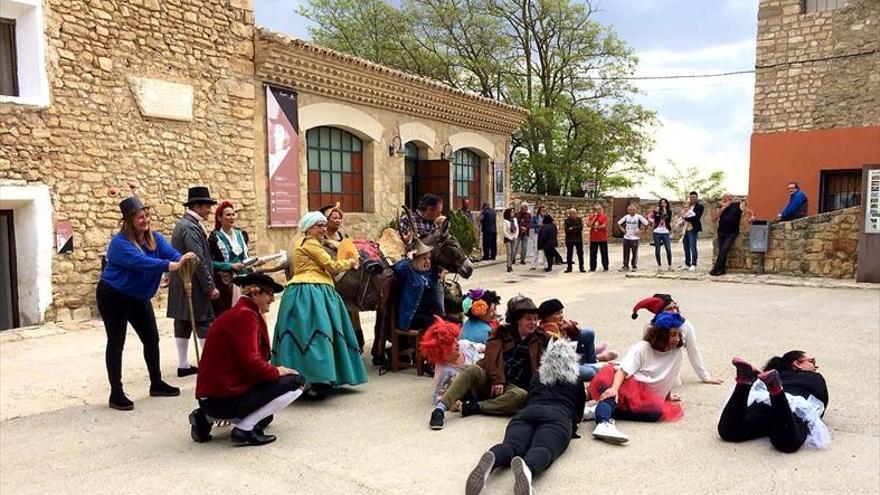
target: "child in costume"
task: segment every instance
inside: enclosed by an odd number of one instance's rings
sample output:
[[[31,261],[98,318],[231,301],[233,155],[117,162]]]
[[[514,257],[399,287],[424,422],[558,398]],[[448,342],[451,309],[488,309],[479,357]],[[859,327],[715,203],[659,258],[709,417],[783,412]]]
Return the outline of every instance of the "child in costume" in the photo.
[[[468,295],[462,302],[462,307],[467,318],[463,325],[460,339],[485,345],[491,332],[497,327],[496,309],[501,300],[497,293],[491,290],[473,289],[468,291]]]
[[[547,335],[555,339],[563,338],[570,339],[572,343],[576,344],[575,349],[580,356],[580,380],[587,381],[592,379],[605,362],[612,361],[618,357],[618,353],[613,350],[607,349],[608,344],[604,342],[596,347],[595,342],[596,331],[588,328],[580,328],[578,323],[573,320],[566,320],[563,313],[564,305],[557,299],[551,299],[541,303],[539,307],[539,316],[542,328]]]
[[[421,338],[419,347],[421,356],[434,367],[434,377],[431,396],[432,404],[436,405],[441,399],[446,390],[453,380],[460,372],[463,367],[474,364],[483,356],[485,345],[464,340],[459,340],[461,329],[460,325],[435,316],[434,321]],[[456,403],[452,408],[453,412],[460,410],[460,404]]]
[[[592,434],[595,438],[617,444],[628,443],[629,437],[618,430],[614,419],[654,422],[659,421],[675,421],[684,414],[671,390],[678,384],[683,351],[680,328],[685,320],[677,313],[661,312],[654,320],[645,333],[644,339],[632,346],[616,367],[608,366],[600,370],[589,386],[589,395],[598,402],[595,406],[585,408],[584,420],[595,419],[596,426]]]

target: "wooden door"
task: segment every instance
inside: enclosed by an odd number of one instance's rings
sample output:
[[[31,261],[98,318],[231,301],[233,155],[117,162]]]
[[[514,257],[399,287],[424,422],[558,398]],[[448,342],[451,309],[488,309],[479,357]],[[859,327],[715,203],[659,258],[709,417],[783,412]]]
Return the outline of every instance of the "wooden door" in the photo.
[[[450,206],[450,161],[446,160],[420,160],[417,164],[417,171],[415,180],[416,204],[423,195],[430,193],[440,196],[444,202],[444,212],[449,211]]]
[[[19,316],[17,274],[13,214],[13,210],[0,210],[0,331],[20,326]]]

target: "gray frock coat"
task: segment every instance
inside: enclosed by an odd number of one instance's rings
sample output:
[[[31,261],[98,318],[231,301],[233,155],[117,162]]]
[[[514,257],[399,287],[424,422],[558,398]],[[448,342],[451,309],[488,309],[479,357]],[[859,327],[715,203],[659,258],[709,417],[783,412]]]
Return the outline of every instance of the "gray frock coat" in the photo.
[[[175,227],[171,237],[171,244],[180,253],[194,252],[199,259],[199,263],[192,277],[192,298],[195,321],[203,321],[212,319],[214,315],[210,294],[215,288],[212,273],[212,260],[210,253],[205,230],[193,216],[185,214]],[[167,310],[167,316],[175,319],[189,321],[190,317],[182,279],[178,271],[170,274],[170,279]]]

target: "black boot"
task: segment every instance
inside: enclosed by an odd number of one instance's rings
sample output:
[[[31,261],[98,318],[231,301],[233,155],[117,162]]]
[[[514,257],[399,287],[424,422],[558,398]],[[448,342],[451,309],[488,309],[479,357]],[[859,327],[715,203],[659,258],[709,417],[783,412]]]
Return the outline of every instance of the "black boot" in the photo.
[[[113,409],[124,411],[128,411],[133,410],[134,404],[125,394],[123,390],[120,389],[111,391],[109,399],[109,407]]]
[[[212,426],[201,408],[197,408],[190,413],[189,418],[189,422],[191,425],[191,436],[192,440],[198,443],[202,443],[210,441],[212,438],[211,433]]]
[[[150,388],[149,395],[155,397],[174,397],[180,395],[180,389],[172,386],[168,384],[161,380],[151,384]]]

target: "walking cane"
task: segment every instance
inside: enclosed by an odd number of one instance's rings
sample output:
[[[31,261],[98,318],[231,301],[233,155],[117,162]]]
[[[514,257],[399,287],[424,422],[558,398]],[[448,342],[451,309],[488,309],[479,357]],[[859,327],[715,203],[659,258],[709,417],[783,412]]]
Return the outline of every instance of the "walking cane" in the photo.
[[[194,317],[194,313],[192,301],[192,277],[200,261],[196,258],[191,258],[184,261],[181,265],[178,271],[182,279],[183,285],[186,295],[187,302],[191,325],[191,330],[197,365],[200,360],[200,354],[198,342],[198,337],[196,329],[196,321]]]

